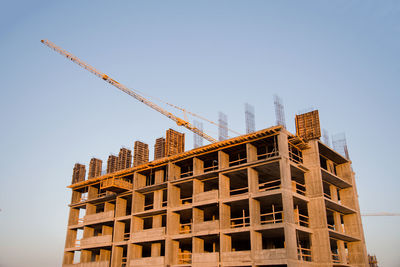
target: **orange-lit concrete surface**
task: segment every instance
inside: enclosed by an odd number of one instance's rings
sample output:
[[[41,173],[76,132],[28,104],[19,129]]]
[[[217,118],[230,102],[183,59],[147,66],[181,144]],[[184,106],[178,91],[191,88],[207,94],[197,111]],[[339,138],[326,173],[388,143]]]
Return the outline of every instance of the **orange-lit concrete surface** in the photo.
[[[79,164],[75,169],[76,176],[71,186],[72,194],[63,262],[63,266],[97,267],[144,266],[368,266],[368,262],[354,176],[350,161],[316,139],[306,141],[290,133],[279,125],[249,134],[222,141],[166,157],[157,156],[156,160],[130,168],[130,151],[120,151],[121,162],[119,170],[85,180],[81,177],[86,168]]]

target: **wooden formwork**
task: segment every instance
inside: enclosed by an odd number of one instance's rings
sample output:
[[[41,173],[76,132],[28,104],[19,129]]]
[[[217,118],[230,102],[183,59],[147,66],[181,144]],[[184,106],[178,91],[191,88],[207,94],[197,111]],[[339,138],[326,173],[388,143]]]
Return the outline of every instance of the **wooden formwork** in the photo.
[[[92,158],[90,162],[89,167],[88,178],[92,178],[96,177],[101,176],[102,166],[102,160],[96,158]]]
[[[321,131],[320,126],[319,115],[318,110],[313,111],[298,115],[297,114],[295,119],[296,123],[296,135],[306,140],[319,139],[321,136]]]
[[[185,140],[184,133],[181,133],[176,131],[172,129],[168,129],[166,132],[165,154],[165,156],[170,156],[184,152],[184,148]]]
[[[134,155],[133,166],[138,166],[146,163],[149,162],[149,151],[148,144],[138,141],[135,141],[134,146]]]
[[[86,169],[85,165],[77,163],[76,163],[73,170],[72,180],[72,184],[83,181],[85,180],[86,170]]]
[[[118,170],[118,157],[114,155],[110,155],[108,158],[107,163],[107,173],[112,173]]]
[[[166,141],[165,138],[161,137],[162,138],[157,138],[154,147],[154,160],[155,160],[166,157],[165,156],[165,145]]]
[[[131,150],[130,150],[126,148],[121,148],[118,157],[118,170],[127,169],[125,168],[130,168],[131,166],[132,155]]]

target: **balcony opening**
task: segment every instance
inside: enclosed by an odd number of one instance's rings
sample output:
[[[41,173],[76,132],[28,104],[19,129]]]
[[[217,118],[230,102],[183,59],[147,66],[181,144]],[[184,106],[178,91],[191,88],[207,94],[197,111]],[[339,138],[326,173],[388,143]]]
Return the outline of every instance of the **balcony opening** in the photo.
[[[331,160],[322,155],[320,155],[320,167],[325,170],[335,175],[337,175],[337,168],[338,164],[337,164]]]
[[[302,164],[303,162],[303,157],[301,149],[294,145],[289,142],[288,144],[289,154],[289,159],[293,162],[297,164]]]
[[[233,228],[247,227],[250,226],[249,208],[249,204],[248,200],[242,200],[240,201],[236,201],[232,203],[229,204],[230,208],[230,216],[231,214],[230,223],[230,227]]]
[[[209,236],[204,236],[200,238],[203,239],[204,245],[204,252],[207,253],[212,253],[219,252],[220,248],[219,247],[219,239],[218,235],[207,235]]]
[[[257,150],[257,160],[261,160],[277,156],[279,155],[278,147],[277,142],[277,135],[261,140],[251,143],[251,144],[255,146]]]
[[[232,250],[230,251],[247,251],[251,250],[250,236],[250,232],[240,232],[238,233],[233,233],[229,236],[231,236],[231,246]]]
[[[306,196],[306,189],[305,185],[304,172],[293,166],[291,166],[291,172],[292,184],[292,188],[293,192]]]
[[[193,176],[193,158],[192,158],[181,161],[175,163],[175,164],[180,167],[180,178],[184,178],[188,177]]]
[[[327,209],[326,212],[327,218],[327,222],[328,228],[332,230],[336,230],[335,222],[334,217],[334,211],[333,211],[329,209]]]
[[[192,239],[190,238],[185,238],[187,239],[182,239],[177,242],[179,242],[178,257],[178,264],[191,264],[192,262]]]
[[[191,181],[182,183],[176,185],[180,190],[180,199],[181,205],[191,204],[192,203],[193,195],[193,183],[194,182]]]
[[[243,164],[247,162],[247,157],[246,146],[244,145],[241,145],[226,149],[223,151],[228,154],[229,158],[229,167],[237,166]]]
[[[332,199],[331,191],[330,186],[330,184],[324,181],[323,182],[323,188],[324,196],[329,199]]]
[[[218,155],[217,151],[212,153],[200,156],[198,158],[203,161],[204,167],[203,171],[205,173],[217,170],[218,168]]]
[[[143,230],[149,229],[153,228],[153,216],[148,216],[150,217],[144,217],[143,220]]]
[[[184,210],[177,212],[179,216],[179,234],[187,234],[192,232],[192,210],[190,209],[186,209],[188,210]]]
[[[168,203],[168,196],[167,192],[168,193],[167,189],[164,189],[162,192],[162,207],[167,207]]]
[[[81,251],[75,251],[74,254],[73,260],[73,264],[75,264],[80,263],[81,253]]]
[[[212,177],[214,178],[205,179],[207,180],[202,180],[204,189],[204,192],[215,190],[218,190],[219,188],[219,184],[218,177]]]
[[[332,262],[335,263],[340,263],[340,260],[338,247],[337,240],[330,238],[330,242],[331,252]]]
[[[132,195],[130,195],[125,198],[126,199],[126,203],[125,216],[130,215],[131,215],[132,211]]]
[[[296,230],[297,247],[298,255],[298,259],[302,261],[312,261],[312,257],[311,242],[310,234],[302,231]]]
[[[260,224],[262,225],[267,224],[271,224],[282,223],[283,221],[283,212],[282,199],[281,195],[279,195],[275,197],[264,197],[259,199],[258,201],[260,208]]]
[[[285,246],[285,240],[284,231],[283,227],[278,229],[269,230],[265,231],[261,231],[262,241],[262,248],[263,250],[270,249],[275,249],[284,248]]]
[[[150,210],[154,208],[154,192],[152,192],[144,194],[145,198],[144,205],[144,210],[147,211],[145,210]]]
[[[121,262],[121,267],[126,267],[127,265],[127,246],[123,246],[122,249],[123,247]]]
[[[131,225],[130,220],[126,220],[128,221],[124,221],[124,233],[123,240],[126,241],[130,239],[130,227]]]
[[[217,204],[212,204],[204,206],[198,208],[202,210],[203,210],[204,214],[204,221],[214,221],[219,219],[219,209]]]
[[[151,257],[151,243],[147,242],[149,243],[143,243],[142,246],[142,258]]]
[[[229,173],[227,173],[226,176],[229,177],[229,184],[230,196],[234,196],[238,195],[247,194],[248,192],[248,185],[247,170],[242,170],[236,171]]]
[[[304,227],[309,227],[309,219],[307,202],[294,198],[294,215],[296,224],[297,224]]]

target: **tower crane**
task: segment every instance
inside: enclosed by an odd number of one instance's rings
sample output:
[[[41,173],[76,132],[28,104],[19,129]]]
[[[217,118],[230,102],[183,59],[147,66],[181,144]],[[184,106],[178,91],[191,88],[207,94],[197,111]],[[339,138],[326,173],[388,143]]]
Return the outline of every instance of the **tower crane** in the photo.
[[[166,102],[165,103],[184,112],[185,119],[179,118],[179,117],[164,109],[159,106],[136,92],[128,88],[124,85],[120,83],[86,63],[81,60],[75,56],[58,46],[51,42],[47,40],[41,40],[42,43],[60,54],[64,56],[83,68],[114,86],[118,89],[129,95],[165,116],[175,121],[178,126],[182,126],[212,143],[218,142],[217,140],[203,132],[203,131],[197,128],[188,121],[186,117],[186,113],[190,114],[205,120],[213,124],[219,125],[198,115],[176,106]],[[235,131],[229,130],[233,132]]]

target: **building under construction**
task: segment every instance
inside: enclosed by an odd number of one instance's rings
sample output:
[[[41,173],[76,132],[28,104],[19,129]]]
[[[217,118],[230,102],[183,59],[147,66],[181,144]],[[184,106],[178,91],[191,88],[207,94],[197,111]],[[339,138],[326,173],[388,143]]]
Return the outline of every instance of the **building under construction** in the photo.
[[[133,167],[130,149],[122,148],[118,156],[110,156],[107,163],[107,174],[101,174],[101,160],[95,158],[90,162],[88,179],[85,179],[85,165],[76,164],[71,185],[72,195],[63,262],[63,267],[180,266],[367,266],[368,262],[355,182],[355,176],[349,160],[320,141],[318,111],[296,116],[296,135],[289,132],[282,126],[276,126],[196,148],[184,152],[184,135],[172,130],[167,131],[166,138],[158,138],[155,147],[155,160],[148,162],[148,145],[140,142],[135,143]]]

